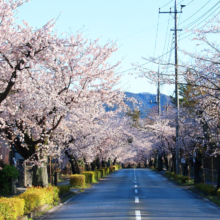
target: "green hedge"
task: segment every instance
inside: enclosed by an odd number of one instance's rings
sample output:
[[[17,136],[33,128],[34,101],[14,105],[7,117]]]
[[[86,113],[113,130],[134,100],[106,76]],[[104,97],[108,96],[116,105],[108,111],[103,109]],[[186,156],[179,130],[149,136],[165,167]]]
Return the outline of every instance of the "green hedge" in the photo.
[[[220,198],[220,189],[218,189],[217,192],[217,197]]]
[[[195,184],[195,188],[200,190],[211,195],[216,196],[217,194],[217,190],[212,186],[207,184],[199,183],[200,184]]]
[[[70,185],[61,185],[56,187],[59,189],[59,195],[61,195],[61,194],[70,192]]]
[[[184,176],[179,174],[180,175],[175,174],[174,172],[166,171],[165,174],[169,176],[174,178],[176,180],[180,180],[182,184],[183,183],[186,183],[187,180],[191,180],[190,179],[188,176]]]
[[[71,175],[70,178],[70,186],[77,187],[84,187],[85,181],[85,175],[77,174],[73,174],[75,175]]]
[[[98,181],[102,176],[102,175],[101,171],[96,170],[95,172],[94,170],[95,175],[95,179]]]
[[[94,171],[85,171],[80,174],[85,175],[85,182],[88,183],[96,183],[97,182],[95,177],[96,175]]]
[[[103,169],[100,169],[96,170],[101,172],[101,177],[104,177],[105,175],[105,170]]]

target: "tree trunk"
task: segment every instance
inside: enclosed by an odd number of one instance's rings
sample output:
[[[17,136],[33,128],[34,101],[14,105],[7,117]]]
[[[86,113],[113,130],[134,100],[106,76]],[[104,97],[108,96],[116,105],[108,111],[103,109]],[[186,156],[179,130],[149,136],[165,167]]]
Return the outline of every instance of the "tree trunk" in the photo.
[[[211,158],[211,163],[212,177],[212,185],[214,188],[214,172],[213,159],[213,155]]]
[[[69,159],[69,161],[71,165],[72,174],[79,174],[80,172],[79,173],[79,168],[77,160],[74,158],[73,159]]]
[[[201,159],[202,161],[201,154],[199,151],[197,151],[195,160],[194,169],[194,173],[195,177],[194,181],[195,185],[197,183],[201,183],[202,181],[202,172],[201,168],[202,164]]]
[[[203,177],[203,182],[205,185],[205,178],[204,165],[204,160],[202,156],[202,169],[203,175],[202,173]]]
[[[43,167],[34,166],[33,169],[33,176],[32,185],[34,186],[38,186],[47,187],[48,185],[48,179],[47,164],[44,164]]]
[[[189,158],[188,161],[188,167],[187,165],[188,169],[188,180],[190,180],[191,168],[191,164],[190,166],[191,162]]]
[[[169,166],[167,157],[164,153],[164,158],[165,162],[166,170],[169,171]]]
[[[172,155],[172,167],[171,171],[174,172],[176,172],[176,158],[175,151]]]
[[[163,163],[162,156],[160,155],[158,155],[158,164],[157,162],[158,166],[157,167],[158,171],[162,171],[163,169]]]

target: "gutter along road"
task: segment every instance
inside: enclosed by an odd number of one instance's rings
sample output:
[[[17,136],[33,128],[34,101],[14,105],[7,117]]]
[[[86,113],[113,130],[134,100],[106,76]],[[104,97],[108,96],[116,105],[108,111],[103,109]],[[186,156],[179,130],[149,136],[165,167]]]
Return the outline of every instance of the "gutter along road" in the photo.
[[[198,220],[220,219],[220,209],[208,202],[200,198],[196,195],[175,185],[159,174],[148,169],[122,169],[101,180],[98,184],[93,185],[92,188],[86,190],[72,199],[58,210],[41,219],[52,220],[68,220],[72,219],[89,220],[139,220],[181,220],[185,219],[190,220],[200,219]]]

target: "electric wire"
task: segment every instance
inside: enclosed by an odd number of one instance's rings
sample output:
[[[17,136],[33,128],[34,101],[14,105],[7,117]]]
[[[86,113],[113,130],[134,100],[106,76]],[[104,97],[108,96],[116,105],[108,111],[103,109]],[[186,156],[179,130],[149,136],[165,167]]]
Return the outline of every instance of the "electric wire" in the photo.
[[[157,43],[157,39],[159,26],[159,21],[160,15],[158,12],[158,21],[156,34],[155,43],[154,51],[154,55],[155,57]]]
[[[170,1],[161,7],[159,8],[163,8],[172,2],[174,0],[172,0]]]
[[[214,12],[211,12],[220,2],[219,0],[218,2],[207,11],[199,17],[190,23],[183,27],[182,26],[183,29],[188,28],[191,26],[193,26],[195,24],[201,19],[208,13],[210,12],[212,13]]]
[[[120,40],[124,40],[125,39],[133,36],[143,32],[147,30],[151,29],[157,26],[158,24],[156,24],[147,28],[134,33],[127,36],[119,39]],[[159,22],[159,25],[164,23],[169,22],[169,20],[165,20],[167,21],[164,21],[160,23]]]
[[[181,21],[180,25],[184,23],[194,16],[206,6],[211,0],[210,0],[198,10],[192,15],[182,22]]]
[[[207,18],[211,16],[212,15],[209,15],[206,17],[201,21],[199,21],[201,22],[197,24],[197,26],[204,22]],[[194,33],[192,33],[188,34],[187,36],[185,36],[179,40],[182,40],[192,35]],[[220,7],[220,6],[213,12],[210,13],[212,14],[217,11]],[[215,17],[220,14],[220,12],[219,12],[213,17]],[[206,24],[205,24],[201,27],[199,28],[203,28]],[[190,31],[194,29],[195,28],[191,28]],[[184,33],[184,35],[186,34],[188,33]]]
[[[122,73],[127,72],[131,70],[133,70],[148,64],[153,63],[150,61],[147,62],[142,64],[137,67],[135,67],[125,70],[121,72],[117,72],[119,73]],[[159,59],[163,56],[168,53],[171,53],[169,52],[174,50],[174,48],[173,48],[169,51],[168,51],[164,54],[163,54],[156,58],[157,59]]]

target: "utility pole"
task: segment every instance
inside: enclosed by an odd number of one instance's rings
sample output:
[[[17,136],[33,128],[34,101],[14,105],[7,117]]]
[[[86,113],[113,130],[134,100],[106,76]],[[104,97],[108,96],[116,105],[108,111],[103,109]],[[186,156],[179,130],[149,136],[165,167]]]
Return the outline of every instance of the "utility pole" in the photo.
[[[160,79],[159,66],[158,68],[158,101],[157,99],[158,103],[158,115],[161,116],[161,103],[160,90]]]
[[[177,15],[178,13],[182,13],[182,8],[186,6],[184,5],[180,5],[181,7],[181,11],[177,11],[177,0],[174,0],[174,11],[171,10],[171,7],[169,12],[160,12],[160,10],[159,8],[159,13],[174,13],[174,29],[171,29],[171,31],[174,31],[175,35],[175,103],[177,112],[176,119],[176,143],[178,142],[179,134],[179,94],[178,75],[178,37],[177,33],[178,31],[182,31],[182,29],[178,29],[177,20]],[[176,174],[180,174],[180,157],[179,146],[176,146]]]
[[[152,102],[152,100],[150,101],[151,105],[152,103],[157,103],[158,105],[158,116],[161,116],[161,104],[160,89],[160,79],[159,66],[158,69],[158,81],[157,96],[157,100],[156,98],[155,102]]]

